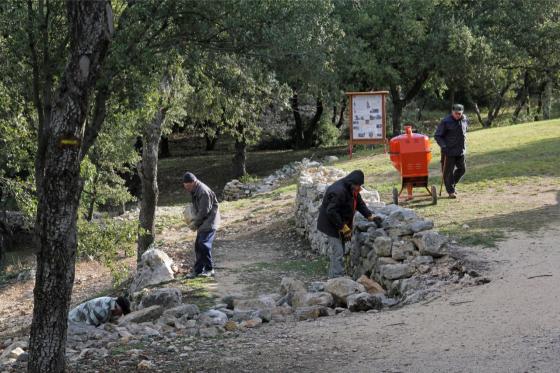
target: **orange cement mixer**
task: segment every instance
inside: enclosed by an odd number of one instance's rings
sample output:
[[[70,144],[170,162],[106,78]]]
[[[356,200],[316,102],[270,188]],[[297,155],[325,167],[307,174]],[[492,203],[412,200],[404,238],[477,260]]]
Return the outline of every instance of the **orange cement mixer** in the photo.
[[[407,194],[407,200],[413,199],[412,191],[414,187],[424,187],[428,192],[432,199],[433,204],[437,204],[437,199],[436,186],[432,185],[430,189],[428,186],[428,165],[432,158],[429,138],[423,134],[412,133],[412,126],[405,126],[405,134],[394,137],[390,140],[390,158],[393,165],[399,172],[401,176],[401,185],[400,192],[397,188],[393,188],[393,203],[399,205],[399,197],[406,186]]]

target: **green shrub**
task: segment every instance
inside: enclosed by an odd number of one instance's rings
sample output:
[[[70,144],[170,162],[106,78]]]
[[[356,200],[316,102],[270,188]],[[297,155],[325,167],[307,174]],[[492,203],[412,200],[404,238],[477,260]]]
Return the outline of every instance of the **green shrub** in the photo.
[[[339,142],[340,130],[334,125],[332,123],[329,119],[323,118],[318,124],[316,135],[316,146],[321,146],[325,147],[337,145]]]
[[[119,284],[128,277],[128,269],[121,259],[135,255],[135,245],[138,229],[138,222],[104,218],[105,219],[96,220],[89,222],[84,219],[79,219],[78,224],[78,246],[77,250],[78,258],[88,258],[97,260],[110,269],[114,284]]]

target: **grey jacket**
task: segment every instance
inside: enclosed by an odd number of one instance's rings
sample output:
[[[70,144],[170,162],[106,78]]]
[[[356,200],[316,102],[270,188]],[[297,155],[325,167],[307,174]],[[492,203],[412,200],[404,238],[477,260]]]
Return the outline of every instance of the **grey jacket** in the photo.
[[[191,193],[194,213],[193,223],[197,229],[199,231],[203,232],[218,229],[220,222],[220,218],[218,201],[214,192],[205,184],[198,180],[197,184]]]

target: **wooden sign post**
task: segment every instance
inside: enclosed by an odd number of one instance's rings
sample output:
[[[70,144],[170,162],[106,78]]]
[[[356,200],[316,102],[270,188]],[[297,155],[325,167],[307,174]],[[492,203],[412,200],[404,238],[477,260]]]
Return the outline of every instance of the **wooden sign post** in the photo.
[[[386,133],[386,95],[390,92],[386,91],[376,91],[374,92],[348,92],[345,94],[349,96],[349,128],[350,132],[349,141],[349,158],[352,158],[353,144],[387,144]]]

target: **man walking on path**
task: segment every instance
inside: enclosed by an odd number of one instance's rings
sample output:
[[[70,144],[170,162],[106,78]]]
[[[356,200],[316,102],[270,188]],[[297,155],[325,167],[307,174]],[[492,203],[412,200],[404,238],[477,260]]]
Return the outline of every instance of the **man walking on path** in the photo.
[[[455,186],[461,179],[465,173],[466,169],[465,163],[466,145],[466,136],[468,125],[468,118],[463,114],[464,108],[462,104],[453,104],[452,113],[443,119],[437,128],[434,137],[441,149],[441,159],[443,179],[449,198],[453,199],[457,198]]]
[[[197,231],[195,243],[195,262],[192,273],[186,276],[188,278],[194,278],[199,276],[214,277],[214,266],[211,251],[216,232],[219,226],[220,218],[218,202],[215,193],[206,185],[197,179],[195,175],[187,171],[182,178],[183,186],[186,191],[191,193],[192,198],[193,218],[191,225],[192,229]]]
[[[330,262],[329,273],[329,278],[341,277],[345,275],[344,264],[343,260],[344,256],[344,242],[351,239],[353,218],[356,210],[370,221],[373,221],[376,217],[368,208],[364,202],[360,194],[361,187],[364,183],[364,173],[360,170],[355,170],[345,177],[337,181],[327,188],[319,211],[319,215],[317,225],[318,230],[325,234],[328,238]]]

